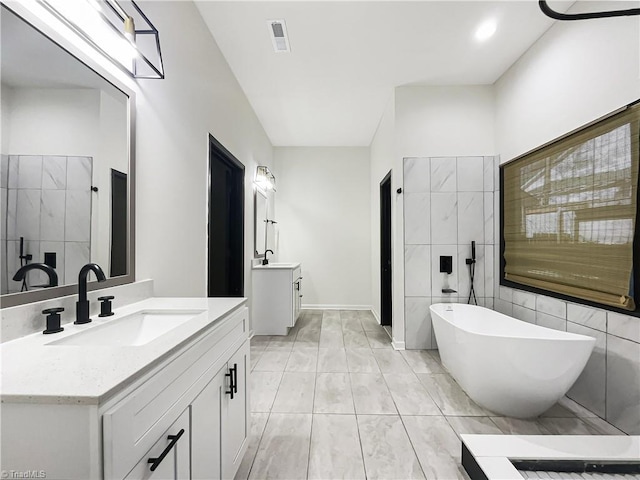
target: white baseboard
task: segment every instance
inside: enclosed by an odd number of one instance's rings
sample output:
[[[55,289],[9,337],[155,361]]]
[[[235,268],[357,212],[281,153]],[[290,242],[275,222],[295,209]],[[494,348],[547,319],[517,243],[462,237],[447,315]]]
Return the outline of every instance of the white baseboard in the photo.
[[[371,307],[371,310],[370,310],[372,314],[376,320],[378,324],[381,324],[381,320],[374,310]]]
[[[322,304],[303,304],[302,307],[303,310],[307,309],[314,310],[360,310],[371,311],[371,305],[344,305]]]
[[[392,346],[394,349],[395,350],[405,350],[405,342],[403,341],[392,341]]]

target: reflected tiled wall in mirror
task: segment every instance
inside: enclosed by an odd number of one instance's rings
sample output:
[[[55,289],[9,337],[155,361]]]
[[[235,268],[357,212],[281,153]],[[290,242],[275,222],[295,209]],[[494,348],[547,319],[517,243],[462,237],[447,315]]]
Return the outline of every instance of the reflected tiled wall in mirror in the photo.
[[[0,246],[2,258],[1,294],[20,292],[23,287],[21,283],[11,279],[21,265],[20,252],[21,237],[23,240],[23,255],[32,254],[31,263],[45,263],[45,254],[49,254],[46,261],[54,262],[60,285],[74,283],[73,276],[90,258],[91,214],[91,185],[93,162],[92,157],[59,156],[1,155],[1,172],[0,197],[2,201],[2,234]],[[28,274],[26,287],[30,290],[46,283],[46,273],[33,271]]]

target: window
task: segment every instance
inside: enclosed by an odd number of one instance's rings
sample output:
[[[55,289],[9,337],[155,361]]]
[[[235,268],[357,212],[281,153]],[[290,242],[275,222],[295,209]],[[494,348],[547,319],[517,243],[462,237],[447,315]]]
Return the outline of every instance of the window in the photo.
[[[635,311],[639,269],[633,266],[640,258],[634,258],[634,244],[637,230],[639,144],[640,130],[640,105],[636,104],[620,112],[506,164],[501,167],[502,243],[502,283],[519,288],[531,288],[620,309]]]

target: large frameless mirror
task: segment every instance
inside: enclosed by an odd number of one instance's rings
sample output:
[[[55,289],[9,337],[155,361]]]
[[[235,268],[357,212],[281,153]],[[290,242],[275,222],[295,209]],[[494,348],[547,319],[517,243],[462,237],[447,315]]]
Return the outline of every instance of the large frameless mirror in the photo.
[[[133,243],[133,166],[132,143],[134,95],[115,86],[3,5],[1,11],[1,140],[0,144],[1,164],[0,186],[1,238],[0,289],[2,308],[74,293],[80,268],[88,262],[99,263],[109,280],[100,287],[128,283],[134,280]],[[45,264],[57,273],[58,286],[52,286],[50,276],[43,270],[32,268],[21,281],[13,280],[18,269],[32,263]]]

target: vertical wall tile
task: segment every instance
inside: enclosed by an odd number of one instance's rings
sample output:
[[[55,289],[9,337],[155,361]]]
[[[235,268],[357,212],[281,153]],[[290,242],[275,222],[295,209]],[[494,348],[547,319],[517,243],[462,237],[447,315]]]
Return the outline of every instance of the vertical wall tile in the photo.
[[[605,407],[606,383],[606,335],[605,333],[570,322],[567,322],[567,332],[589,336],[596,339],[596,343],[593,351],[583,371],[570,390],[566,395],[599,416],[604,418],[606,414]]]
[[[431,189],[430,160],[429,158],[422,158],[412,157],[404,159],[404,168],[403,191],[406,193],[428,193]]]
[[[41,189],[42,185],[42,156],[33,156],[23,155],[19,157],[19,164],[18,187],[20,189]]]
[[[457,193],[433,193],[431,196],[431,240],[433,245],[450,244],[458,244],[457,231],[458,225],[458,218]]]
[[[40,234],[40,220],[41,190],[25,190],[17,190],[16,221],[15,233],[17,238],[22,237],[29,240],[39,240]]]
[[[512,300],[514,304],[525,307],[529,309],[536,310],[536,295],[532,293],[520,290],[514,289],[512,295]]]
[[[532,324],[536,324],[536,314],[535,310],[532,310],[519,305],[513,304],[512,313],[513,317],[519,320],[527,322]]]
[[[66,187],[67,159],[66,157],[58,156],[43,156],[43,166],[42,189],[49,190],[64,190]]]
[[[494,185],[494,191],[499,191],[500,189],[500,181],[499,183],[500,169],[501,159],[499,155],[494,157],[495,166]]]
[[[83,266],[90,261],[90,247],[88,242],[65,242],[64,266],[65,274],[65,279],[70,282],[73,278],[77,278],[78,273]],[[72,283],[76,283],[74,280]]]
[[[494,244],[494,209],[493,192],[485,192],[484,195],[484,243],[488,245]]]
[[[607,312],[590,307],[569,303],[567,304],[567,319],[572,322],[587,327],[598,330],[602,332],[606,332],[607,324]]]
[[[640,318],[621,314],[614,312],[607,312],[607,333],[639,343],[640,343]]]
[[[607,335],[607,377],[606,420],[626,433],[633,435],[640,434],[640,391],[640,344],[611,335]]]
[[[427,297],[409,297],[405,299],[405,349],[431,349],[432,326],[429,307],[431,303],[431,299]]]
[[[18,182],[20,163],[20,157],[16,155],[9,155],[8,174],[8,183],[7,187],[11,189],[18,189]]]
[[[64,190],[43,190],[41,196],[40,241],[65,241],[65,194]]]
[[[66,190],[65,223],[65,241],[88,242],[90,239],[90,234],[91,226],[90,222],[91,206],[91,193],[89,189],[86,190]]]
[[[483,157],[457,157],[457,192],[480,192],[484,190],[484,161]]]
[[[0,157],[0,188],[8,188],[9,164],[9,156],[2,154]]]
[[[45,253],[56,253],[56,264],[55,268],[59,281],[59,285],[63,285],[66,284],[65,273],[65,246],[64,242],[54,242],[44,241],[40,243],[40,249],[42,260],[43,262],[44,260]],[[76,275],[78,274],[78,270],[72,273],[68,283],[76,283],[77,281]]]
[[[454,192],[457,190],[456,167],[456,157],[442,157],[440,158],[431,158],[431,192]]]
[[[537,325],[556,330],[562,331],[566,331],[566,326],[567,322],[565,319],[559,318],[555,316],[544,313],[537,309],[536,314],[536,323]]]
[[[485,275],[485,296],[488,298],[494,298],[494,278],[495,266],[494,245],[485,245],[485,267],[484,271]]]
[[[89,190],[91,185],[92,177],[92,159],[89,157],[67,157],[67,189],[74,190]]]
[[[458,236],[457,243],[470,245],[471,241],[475,241],[478,244],[483,244],[484,240],[484,209],[483,205],[484,197],[483,193],[477,192],[462,192],[457,194],[458,214],[457,222]]]
[[[17,207],[17,189],[10,188],[7,192],[7,230],[6,234],[8,240],[14,240],[18,239],[16,229]]]
[[[483,157],[483,168],[484,170],[483,174],[484,192],[493,192],[494,190],[495,163],[495,158],[492,156],[488,157]]]
[[[0,240],[7,240],[7,224],[8,202],[8,188],[0,188]]]
[[[431,297],[438,297],[449,296],[442,293],[442,289],[449,288],[454,290],[458,290],[458,252],[457,245],[433,245],[431,248],[431,264],[433,267],[431,270]],[[453,265],[452,274],[441,273],[439,268],[440,264],[440,256],[451,256]],[[454,296],[458,296],[457,292]]]
[[[566,302],[550,297],[543,295],[536,295],[536,310],[543,313],[550,315],[555,316],[559,318],[566,319]]]
[[[3,240],[2,248],[0,248],[0,295],[7,294],[9,293],[8,273],[7,256],[7,252],[8,248],[6,245],[6,240]]]
[[[500,286],[499,289],[499,295],[498,295],[500,299],[507,302],[512,303],[513,299],[513,289],[504,286]]]
[[[420,245],[407,245],[405,248],[405,295],[409,297],[412,296],[431,296],[431,247]]]
[[[494,298],[494,309],[499,312],[509,316],[512,316],[513,312],[513,304],[510,302],[503,300],[499,298]]]
[[[430,193],[405,193],[404,198],[404,218],[405,244],[427,244],[431,243]]]

